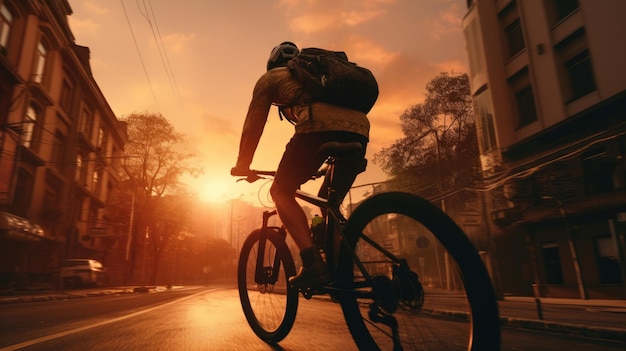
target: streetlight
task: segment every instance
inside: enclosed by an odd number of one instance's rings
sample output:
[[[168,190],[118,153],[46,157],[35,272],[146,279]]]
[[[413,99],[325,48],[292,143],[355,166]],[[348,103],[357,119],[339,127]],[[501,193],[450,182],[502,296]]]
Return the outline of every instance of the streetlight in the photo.
[[[574,267],[580,298],[586,300],[588,298],[581,270],[576,248],[573,239],[573,232],[569,222],[567,219],[567,214],[563,202],[558,198],[550,195],[541,196],[543,200],[552,200],[558,204],[559,212],[565,226],[568,244],[572,258],[572,262]]]

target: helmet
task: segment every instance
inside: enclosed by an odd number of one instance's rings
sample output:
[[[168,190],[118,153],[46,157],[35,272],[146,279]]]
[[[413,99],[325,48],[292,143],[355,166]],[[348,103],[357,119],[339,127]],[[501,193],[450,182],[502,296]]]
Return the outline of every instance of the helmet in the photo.
[[[295,44],[291,42],[283,42],[272,49],[267,64],[267,69],[268,71],[274,68],[286,65],[287,61],[297,56],[299,52],[299,50]]]

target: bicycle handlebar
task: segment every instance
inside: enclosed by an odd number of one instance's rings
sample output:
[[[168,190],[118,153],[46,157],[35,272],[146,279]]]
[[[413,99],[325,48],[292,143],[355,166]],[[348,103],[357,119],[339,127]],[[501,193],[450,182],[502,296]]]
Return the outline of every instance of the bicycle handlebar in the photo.
[[[276,171],[253,170],[249,170],[250,173],[246,175],[233,175],[241,177],[235,181],[238,182],[244,180],[250,183],[254,182],[261,179],[268,179],[265,177],[275,177]],[[312,175],[311,178],[313,180],[325,176],[327,171],[327,167],[324,167],[317,172],[317,173]]]

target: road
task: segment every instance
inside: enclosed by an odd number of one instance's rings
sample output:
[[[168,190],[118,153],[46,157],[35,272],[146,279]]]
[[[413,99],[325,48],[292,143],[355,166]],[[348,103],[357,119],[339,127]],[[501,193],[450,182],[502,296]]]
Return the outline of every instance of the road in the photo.
[[[152,293],[112,295],[69,300],[0,305],[0,351],[17,350],[194,350],[356,350],[343,319],[339,306],[324,299],[301,300],[296,322],[290,334],[278,345],[268,345],[259,340],[250,329],[240,308],[237,291],[229,288],[183,288]],[[602,351],[625,350],[622,343],[527,331],[506,327],[503,331],[503,350],[531,350],[536,351],[578,349]],[[420,321],[434,341],[432,349],[445,350],[454,349],[452,344],[463,338],[467,323],[422,317]]]

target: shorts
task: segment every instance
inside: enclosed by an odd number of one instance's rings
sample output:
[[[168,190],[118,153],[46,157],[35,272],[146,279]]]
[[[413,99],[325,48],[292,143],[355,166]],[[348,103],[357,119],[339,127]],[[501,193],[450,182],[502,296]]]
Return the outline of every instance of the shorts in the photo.
[[[366,137],[356,133],[336,131],[330,132],[320,132],[295,134],[288,143],[278,167],[272,188],[287,193],[294,193],[303,184],[311,179],[312,175],[316,174],[326,159],[317,157],[317,152],[322,145],[328,142],[360,142],[363,146],[363,157],[352,160],[339,159],[335,165],[334,184],[339,200],[343,199],[349,190],[358,173],[363,171],[365,149],[368,141]],[[326,198],[325,190],[326,186],[322,185],[319,196]]]

